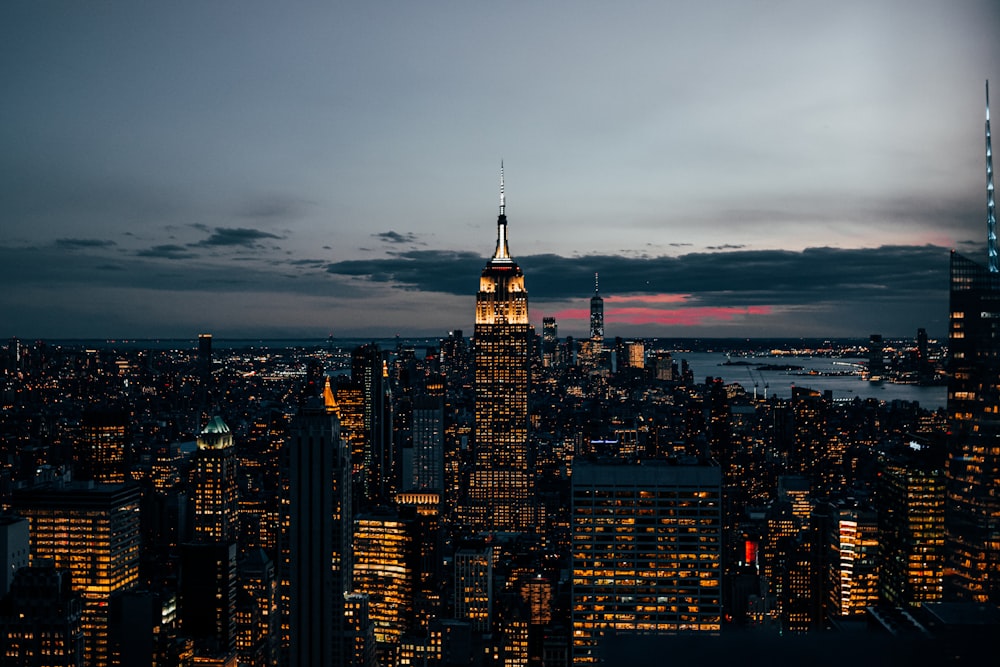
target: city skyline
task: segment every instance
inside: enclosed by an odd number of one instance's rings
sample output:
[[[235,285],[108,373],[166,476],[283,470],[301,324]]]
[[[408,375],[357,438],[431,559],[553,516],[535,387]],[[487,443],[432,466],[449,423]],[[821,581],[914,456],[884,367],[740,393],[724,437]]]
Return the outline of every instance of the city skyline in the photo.
[[[986,258],[983,80],[1000,78],[1000,10],[991,2],[873,4],[694,7],[638,3],[623,9],[594,4],[494,7],[312,7],[293,14],[263,3],[138,7],[114,2],[96,9],[66,3],[4,6],[0,13],[5,49],[0,78],[14,94],[0,102],[5,153],[0,159],[0,268],[5,337],[189,337],[208,330],[222,337],[443,335],[449,329],[473,329],[475,276],[492,247],[499,164],[504,159],[513,248],[532,296],[531,324],[540,332],[542,316],[556,317],[562,335],[586,336],[593,273],[600,273],[607,336],[911,336],[919,326],[938,338],[947,333],[948,250]]]

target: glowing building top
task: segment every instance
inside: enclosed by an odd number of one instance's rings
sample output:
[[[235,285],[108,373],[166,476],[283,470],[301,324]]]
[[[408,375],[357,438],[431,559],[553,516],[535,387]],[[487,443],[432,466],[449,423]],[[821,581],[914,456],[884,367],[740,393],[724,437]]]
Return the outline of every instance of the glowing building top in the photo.
[[[340,415],[340,410],[331,386],[330,376],[326,376],[323,394],[323,399],[325,411],[329,414],[333,414],[339,417]]]
[[[528,324],[528,307],[523,272],[510,255],[508,248],[503,169],[501,163],[500,190],[500,211],[497,223],[498,230],[496,248],[493,256],[488,262],[482,273],[477,301],[476,324]]]
[[[199,435],[197,439],[197,445],[199,449],[224,449],[233,445],[233,436],[229,428],[224,422],[220,416],[215,415],[208,423]]]

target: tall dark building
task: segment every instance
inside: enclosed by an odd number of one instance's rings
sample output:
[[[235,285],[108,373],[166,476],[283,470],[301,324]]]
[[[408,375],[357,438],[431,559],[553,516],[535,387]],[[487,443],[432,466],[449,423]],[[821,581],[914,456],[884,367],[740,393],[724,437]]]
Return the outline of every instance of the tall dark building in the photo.
[[[211,366],[212,358],[212,342],[213,338],[212,334],[203,333],[198,335],[198,357],[199,369],[206,373],[208,372]]]
[[[212,542],[187,544],[182,545],[180,552],[180,606],[181,628],[185,634],[195,640],[197,653],[202,656],[235,656],[236,640],[235,613],[237,589],[236,566],[236,542]]]
[[[869,343],[868,370],[868,379],[872,382],[880,382],[884,380],[885,369],[884,350],[884,342],[882,334],[871,334]]]
[[[351,472],[349,451],[341,438],[337,407],[328,384],[324,399],[310,396],[294,420],[287,455],[288,497],[288,522],[284,548],[289,587],[282,602],[287,605],[288,666],[322,665],[338,666],[350,664],[350,647],[345,617],[345,596],[352,588],[351,527]]]
[[[985,145],[987,198],[987,249],[988,266],[984,267],[956,253],[951,253],[950,274],[949,379],[947,404],[952,434],[948,461],[945,518],[948,559],[945,585],[947,597],[982,602],[1000,603],[1000,499],[997,490],[1000,486],[1000,436],[1000,260],[997,247],[995,205],[987,82],[986,95]]]
[[[952,251],[951,258],[948,411],[952,426],[952,440],[949,458],[946,521],[950,576],[946,582],[948,596],[959,599],[1000,602],[1000,496],[995,492],[1000,486],[1000,368],[1000,275]]]
[[[352,354],[352,381],[355,386],[361,387],[363,399],[363,448],[361,452],[361,461],[355,461],[355,468],[360,470],[358,478],[360,488],[356,490],[356,496],[366,507],[374,507],[389,502],[397,484],[397,474],[392,435],[392,400],[383,356],[378,346],[372,343],[356,348]]]
[[[475,397],[474,466],[468,490],[469,520],[476,528],[501,531],[524,531],[533,525],[533,479],[529,462],[528,421],[529,339],[528,297],[524,284],[524,274],[508,253],[503,177],[501,168],[501,190],[496,249],[482,273],[476,300],[476,315],[474,335],[474,385]]]

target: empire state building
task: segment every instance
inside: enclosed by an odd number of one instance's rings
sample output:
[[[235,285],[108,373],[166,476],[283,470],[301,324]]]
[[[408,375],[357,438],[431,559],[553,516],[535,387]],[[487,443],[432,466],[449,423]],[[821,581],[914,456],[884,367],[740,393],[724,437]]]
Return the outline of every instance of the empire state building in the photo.
[[[495,253],[483,270],[477,295],[474,346],[475,423],[473,444],[474,466],[469,485],[468,520],[480,530],[523,532],[534,525],[533,487],[528,444],[528,395],[530,326],[528,316],[528,301],[523,272],[508,253],[503,177],[501,167],[500,202]]]

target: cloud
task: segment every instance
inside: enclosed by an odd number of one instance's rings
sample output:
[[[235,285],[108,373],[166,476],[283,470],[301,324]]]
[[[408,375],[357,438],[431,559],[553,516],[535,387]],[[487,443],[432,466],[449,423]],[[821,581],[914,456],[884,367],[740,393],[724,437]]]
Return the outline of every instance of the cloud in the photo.
[[[832,335],[846,331],[906,332],[920,325],[934,331],[944,331],[947,309],[948,249],[930,246],[887,246],[865,249],[809,248],[802,251],[774,250],[739,250],[690,253],[674,257],[640,257],[615,255],[561,256],[548,253],[517,258],[525,274],[533,316],[555,314],[584,323],[588,314],[576,310],[592,293],[594,271],[598,272],[608,323],[629,324],[637,333],[642,326],[712,327],[710,335]],[[410,250],[388,258],[337,262],[326,265],[329,273],[371,283],[391,285],[399,289],[471,297],[479,286],[477,278],[487,259],[474,253]]]
[[[304,201],[280,195],[272,195],[257,198],[245,204],[237,213],[243,218],[270,220],[283,220],[300,218],[305,214],[308,204]]]
[[[280,235],[249,228],[230,228],[216,227],[210,237],[192,245],[199,246],[231,246],[258,247],[257,242],[263,239],[283,239]]]
[[[198,256],[192,252],[188,247],[174,244],[163,244],[157,245],[147,249],[138,251],[136,255],[140,257],[171,259],[188,259]]]
[[[389,283],[405,289],[460,295],[474,294],[478,285],[477,277],[485,264],[485,259],[477,253],[458,251],[426,250],[411,250],[395,254],[391,259],[349,260],[328,264],[326,269],[329,274],[356,277],[379,283]]]
[[[407,243],[414,243],[418,240],[414,233],[410,232],[403,234],[391,230],[389,231],[373,234],[371,235],[386,242],[398,244]]]
[[[90,249],[111,247],[117,245],[115,241],[98,239],[64,238],[60,238],[55,241],[55,245],[60,248],[69,249]]]
[[[711,305],[745,305],[750,297],[754,303],[801,303],[806,300],[845,298],[868,300],[906,294],[939,293],[947,289],[948,249],[936,246],[887,246],[869,249],[810,248],[802,251],[774,250],[739,250],[722,253],[702,252],[670,257],[643,257],[612,255],[568,257],[553,254],[527,255],[517,260],[526,275],[526,285],[533,300],[554,301],[589,296],[595,271],[600,274],[601,294],[609,297],[662,294],[694,294]],[[387,258],[335,262],[326,266],[329,273],[392,283],[402,288],[461,295],[475,292],[476,277],[487,260],[476,253],[429,250],[409,250]]]
[[[804,251],[766,250],[691,253],[675,257],[529,255],[517,259],[526,276],[533,322],[550,313],[565,323],[566,331],[585,331],[595,269],[600,275],[606,322],[627,335],[660,335],[672,329],[675,335],[775,335],[830,336],[905,333],[923,325],[936,336],[945,332],[947,320],[948,250],[937,246],[890,246],[868,249],[811,248]],[[274,304],[284,300],[331,299],[345,308],[357,308],[357,303],[379,303],[385,310],[379,325],[406,332],[411,317],[393,322],[408,304],[439,304],[450,309],[436,312],[442,328],[467,326],[485,257],[473,252],[408,249],[387,258],[329,262],[308,258],[269,262],[232,262],[232,258],[202,257],[194,247],[171,244],[154,246],[109,262],[101,246],[81,248],[52,245],[40,247],[0,246],[0,280],[40,299],[78,299],[95,303],[126,290],[146,292],[179,304],[209,292],[219,299],[244,299],[247,294],[269,294],[268,311],[275,318]],[[149,312],[142,326],[155,330],[156,314]],[[14,323],[24,322],[28,310],[12,311]],[[263,326],[267,312],[254,314],[254,326]],[[424,328],[435,317],[421,315]]]
[[[295,266],[303,266],[316,268],[320,268],[326,265],[327,260],[317,259],[299,259],[295,260],[287,260],[285,263]]]

